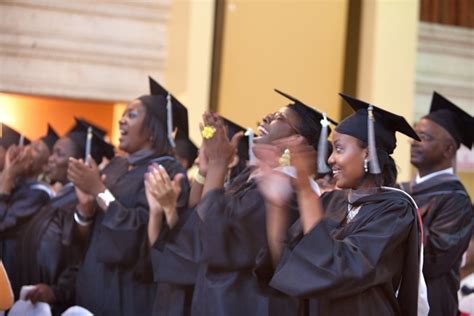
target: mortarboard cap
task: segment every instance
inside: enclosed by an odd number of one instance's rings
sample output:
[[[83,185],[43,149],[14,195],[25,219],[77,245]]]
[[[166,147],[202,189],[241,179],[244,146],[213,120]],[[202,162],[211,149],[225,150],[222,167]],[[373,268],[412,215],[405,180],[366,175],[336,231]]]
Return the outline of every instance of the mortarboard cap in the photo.
[[[40,139],[48,146],[48,147],[50,151],[51,152],[54,145],[59,138],[58,134],[57,133],[48,122],[48,127],[47,134]]]
[[[249,143],[249,137],[244,135],[240,140],[238,146],[238,153],[240,161],[244,162],[249,160],[250,158],[249,154],[249,150],[251,146]],[[231,140],[234,135],[240,132],[244,133],[248,130],[230,120],[221,116],[227,128],[227,135],[229,140]]]
[[[384,151],[388,154],[392,154],[396,146],[396,141],[395,132],[400,132],[420,142],[420,139],[414,130],[403,117],[387,111],[361,100],[354,98],[340,92],[340,95],[352,108],[356,112],[338,124],[335,131],[352,136],[368,144],[369,150],[369,158],[371,165],[371,173],[380,173],[378,165],[378,159],[376,159],[376,149],[380,149]],[[368,119],[371,115],[373,119]],[[373,166],[377,163],[377,167]]]
[[[424,117],[436,123],[445,129],[454,139],[458,145],[463,144],[471,150],[474,139],[474,118],[447,99],[435,91],[434,90],[431,104],[430,113]]]
[[[82,118],[73,117],[75,118],[76,124],[68,133],[73,131],[76,129],[82,131],[85,125],[86,127],[90,126],[93,127],[95,133],[102,136],[102,138],[106,136],[107,135],[107,131],[104,129]]]
[[[198,154],[198,148],[190,139],[182,137],[175,139],[176,148],[175,146],[175,150],[176,154],[177,155],[187,160],[188,164],[188,166],[192,166]]]
[[[189,138],[188,119],[188,115],[187,108],[178,100],[167,90],[151,77],[149,75],[149,82],[150,94],[156,96],[162,96],[167,97],[169,94],[171,98],[172,110],[172,114],[173,130],[177,128],[176,138],[180,137]]]
[[[112,145],[104,140],[105,134],[102,134],[104,130],[82,119],[75,118],[77,124],[70,130],[66,136],[76,143],[82,152],[84,152],[84,159],[88,151],[97,164],[101,163],[103,156],[109,159],[113,158],[115,154],[113,145]],[[88,138],[90,138],[90,145],[88,145]]]
[[[292,104],[288,105],[289,108],[296,112],[301,121],[298,132],[307,139],[310,144],[318,150],[318,173],[323,174],[331,171],[326,162],[328,154],[328,143],[327,139],[331,131],[329,124],[337,125],[336,121],[326,116],[327,115],[304,103],[292,96],[277,89],[274,89],[275,91],[293,102]]]
[[[14,129],[3,123],[0,123],[1,130],[0,139],[0,146],[5,147],[3,148],[7,149],[12,145],[14,144],[19,145],[26,145],[30,143],[31,141],[23,135]]]

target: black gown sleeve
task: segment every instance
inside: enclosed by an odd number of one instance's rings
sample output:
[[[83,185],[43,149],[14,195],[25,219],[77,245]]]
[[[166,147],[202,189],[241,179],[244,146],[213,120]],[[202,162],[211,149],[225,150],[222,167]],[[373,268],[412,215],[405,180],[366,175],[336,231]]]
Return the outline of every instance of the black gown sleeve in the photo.
[[[166,283],[182,285],[189,285],[195,283],[198,266],[201,255],[200,254],[201,248],[199,239],[198,222],[198,218],[194,207],[184,211],[180,217],[180,223],[171,232],[165,242],[161,241],[157,241],[153,246],[151,253],[153,264],[155,281],[161,283]]]
[[[265,220],[265,206],[263,198],[256,187],[247,190],[243,195],[226,194],[223,189],[218,189],[208,192],[197,206],[197,210],[200,220],[200,234],[202,245],[202,260],[211,267],[225,270],[229,270],[254,267],[256,258],[262,246],[266,245]]]
[[[342,239],[335,239],[331,233],[333,225],[330,219],[324,219],[302,238],[292,250],[286,249],[270,283],[271,286],[291,296],[302,297],[311,297],[322,295],[331,298],[338,298],[359,293],[377,284],[389,282],[392,276],[390,270],[380,266],[384,261],[387,265],[395,249],[406,239],[415,220],[413,208],[405,201],[392,201],[392,203],[386,203],[375,210],[372,218],[363,225]],[[356,224],[351,222],[347,225]]]
[[[472,208],[468,198],[459,194],[454,193],[455,196],[438,200],[433,207],[435,207],[439,210],[436,217],[428,225],[424,227],[424,266],[423,273],[428,278],[435,278],[445,273],[450,269],[453,264],[453,258],[459,258],[462,254],[467,244],[471,237],[474,220]]]
[[[0,232],[3,232],[15,226],[36,213],[49,200],[49,196],[46,192],[39,190],[31,189],[27,187],[22,187],[17,190],[8,198],[0,201],[0,216],[2,216],[0,220]]]
[[[120,265],[133,265],[140,256],[140,253],[146,240],[146,231],[148,219],[148,206],[145,194],[145,190],[143,186],[138,194],[137,204],[134,207],[128,208],[121,203],[117,199],[110,204],[100,224],[98,243],[97,260],[105,264]]]

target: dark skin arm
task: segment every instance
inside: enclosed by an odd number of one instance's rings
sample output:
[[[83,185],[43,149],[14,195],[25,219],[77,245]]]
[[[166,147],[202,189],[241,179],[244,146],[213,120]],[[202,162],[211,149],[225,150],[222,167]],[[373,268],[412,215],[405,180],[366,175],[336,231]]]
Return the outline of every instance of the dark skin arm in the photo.
[[[106,188],[103,182],[105,178],[100,176],[100,172],[98,167],[94,160],[89,155],[89,164],[87,164],[81,159],[69,158],[68,174],[68,178],[75,186],[76,193],[78,200],[77,211],[84,217],[93,217],[96,211],[94,205],[94,201],[98,194],[104,191]],[[84,237],[88,235],[92,227],[88,226],[76,225],[81,236]]]
[[[7,151],[5,158],[5,164],[4,171],[0,175],[0,193],[10,194],[13,189],[15,185],[16,180],[21,176],[26,174],[31,167],[32,163],[32,157],[30,148],[26,147],[18,147],[15,145],[11,145]]]
[[[195,180],[193,180],[191,184],[191,188],[188,203],[189,207],[193,207],[198,204],[201,199],[203,191],[204,185],[200,183]],[[198,158],[196,160],[199,166],[198,171],[201,176],[205,177],[207,176],[208,164],[207,157],[205,151],[205,145],[204,142],[199,150]]]
[[[291,159],[292,165],[296,168],[297,174],[297,178],[296,183],[298,202],[301,220],[304,234],[307,234],[316,224],[320,222],[323,217],[323,208],[318,195],[312,190],[309,179],[313,173],[313,169],[312,166],[316,165],[316,152],[312,146],[302,144],[290,147]]]

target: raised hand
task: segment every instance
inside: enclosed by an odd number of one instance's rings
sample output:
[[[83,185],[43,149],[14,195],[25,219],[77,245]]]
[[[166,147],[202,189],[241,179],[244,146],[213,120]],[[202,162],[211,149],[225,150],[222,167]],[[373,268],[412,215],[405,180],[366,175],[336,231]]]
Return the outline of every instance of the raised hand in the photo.
[[[145,192],[147,200],[149,207],[150,215],[154,215],[158,216],[163,214],[163,209],[161,205],[155,197],[152,192],[156,186],[156,182],[155,178],[152,174],[151,176],[151,171],[153,167],[150,166],[149,169],[150,171],[145,174],[145,178],[144,182],[145,186]]]
[[[30,171],[33,163],[33,157],[32,152],[30,146],[24,147],[19,147],[15,145],[11,145],[8,149],[6,153],[5,160],[5,164],[4,168],[11,176],[15,177],[25,175]]]
[[[295,167],[297,174],[297,186],[301,188],[310,188],[309,178],[313,178],[316,172],[317,158],[317,154],[313,146],[303,144],[296,145],[290,146],[291,164]]]
[[[163,209],[167,221],[170,226],[172,226],[178,221],[177,206],[177,201],[181,192],[181,182],[185,176],[179,173],[171,180],[165,168],[160,165],[153,164],[148,176],[150,178],[149,183],[149,191]]]
[[[283,150],[277,146],[272,144],[258,143],[254,143],[252,149],[255,156],[257,160],[256,164],[261,166],[263,164],[271,168],[275,168],[279,166],[279,160],[282,154],[283,154]]]
[[[205,112],[203,116],[203,120],[204,124],[203,129],[207,127],[212,127],[216,130],[211,137],[203,138],[203,143],[206,149],[206,155],[210,164],[217,163],[221,163],[227,167],[231,162],[237,151],[238,142],[243,136],[243,132],[236,133],[230,141],[227,136],[227,129],[222,119],[217,113]]]
[[[88,159],[89,165],[85,163],[82,159],[69,158],[68,173],[68,178],[72,183],[82,191],[95,197],[106,189],[104,184],[100,175],[100,171],[95,161],[89,155]]]
[[[278,171],[274,171],[271,166],[267,165],[263,161],[258,161],[257,165],[260,171],[258,177],[256,178],[259,190],[264,197],[267,204],[271,204],[280,208],[285,208],[288,203],[293,191],[291,184],[291,178],[287,175],[283,173]]]

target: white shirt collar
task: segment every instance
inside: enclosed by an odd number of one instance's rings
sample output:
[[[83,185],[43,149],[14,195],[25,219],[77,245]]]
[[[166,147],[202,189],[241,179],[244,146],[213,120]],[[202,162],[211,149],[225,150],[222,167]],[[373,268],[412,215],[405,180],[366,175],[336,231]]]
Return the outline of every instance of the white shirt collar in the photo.
[[[441,174],[454,174],[454,170],[451,166],[450,168],[445,169],[435,172],[429,174],[422,177],[419,176],[419,174],[416,175],[415,182],[417,184],[421,183],[425,181]]]

